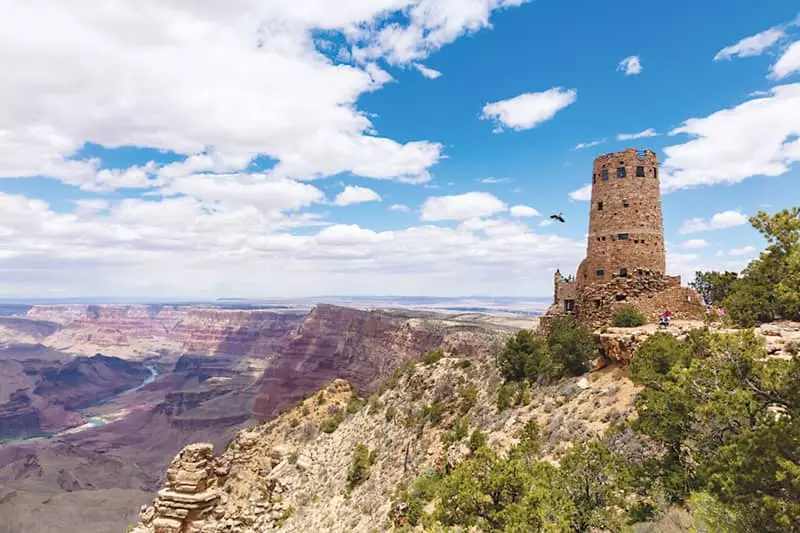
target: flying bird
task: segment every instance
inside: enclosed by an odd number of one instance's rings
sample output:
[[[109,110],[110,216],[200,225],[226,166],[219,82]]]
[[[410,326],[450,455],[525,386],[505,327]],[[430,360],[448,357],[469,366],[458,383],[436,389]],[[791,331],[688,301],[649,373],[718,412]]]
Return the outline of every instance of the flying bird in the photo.
[[[551,215],[550,218],[551,219],[564,223],[566,221],[565,220],[562,213],[558,213],[558,214]]]

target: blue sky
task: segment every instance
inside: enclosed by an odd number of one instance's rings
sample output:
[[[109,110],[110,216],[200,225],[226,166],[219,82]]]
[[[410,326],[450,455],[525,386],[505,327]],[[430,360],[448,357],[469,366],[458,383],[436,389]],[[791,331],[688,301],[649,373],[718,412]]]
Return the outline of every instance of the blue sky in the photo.
[[[305,296],[317,294],[473,295],[548,296],[555,267],[571,272],[584,254],[588,214],[586,191],[594,156],[632,146],[655,149],[662,164],[663,206],[670,272],[688,275],[696,269],[741,269],[764,245],[745,220],[751,214],[795,206],[800,195],[800,17],[793,2],[669,2],[647,10],[634,1],[545,0],[341,0],[333,13],[324,0],[238,0],[226,3],[145,0],[135,5],[43,0],[13,7],[0,23],[0,58],[5,66],[0,94],[6,104],[0,112],[0,297],[130,296],[163,298]],[[547,225],[548,214],[563,211],[568,224]]]

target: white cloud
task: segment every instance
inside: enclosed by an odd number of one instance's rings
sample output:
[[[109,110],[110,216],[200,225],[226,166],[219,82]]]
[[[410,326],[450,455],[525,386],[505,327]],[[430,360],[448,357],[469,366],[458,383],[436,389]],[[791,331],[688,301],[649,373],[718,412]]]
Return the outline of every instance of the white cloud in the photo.
[[[594,147],[602,144],[606,142],[605,138],[597,140],[596,140],[583,143],[579,143],[572,149],[577,150]]]
[[[410,212],[411,209],[406,205],[402,204],[392,204],[389,209],[393,211],[402,212]]]
[[[484,184],[497,184],[508,183],[512,181],[514,181],[510,178],[487,177],[480,180],[480,182]]]
[[[442,74],[441,72],[431,68],[425,66],[425,65],[418,63],[414,63],[413,65],[415,69],[417,69],[425,78],[430,79],[435,79],[439,78]]]
[[[187,197],[147,201],[132,199],[111,203],[107,210],[56,214],[44,201],[0,193],[0,253],[4,270],[0,290],[5,296],[69,296],[134,295],[164,298],[212,298],[222,296],[301,296],[325,294],[334,290],[341,294],[381,294],[388,285],[394,294],[462,295],[472,291],[487,294],[548,294],[551,289],[548,275],[530,277],[532,272],[546,272],[551,268],[574,269],[584,252],[585,243],[533,232],[523,225],[506,220],[473,221],[456,229],[429,225],[382,232],[360,226],[337,224],[297,236],[286,231],[293,227],[318,223],[299,214],[288,217],[255,209],[205,205]]]
[[[500,131],[505,127],[519,131],[533,128],[540,124],[553,118],[557,112],[577,101],[577,91],[573,89],[565,89],[561,86],[537,93],[525,93],[509,99],[485,104],[480,117],[485,120],[494,120],[496,124],[495,131]]]
[[[617,70],[625,73],[625,75],[637,75],[641,73],[642,69],[641,62],[639,56],[629,56],[620,61],[618,65]]]
[[[778,42],[786,36],[785,32],[781,29],[777,28],[772,28],[757,34],[747,37],[741,40],[735,44],[724,48],[718,52],[714,58],[715,61],[731,59],[735,57],[747,57],[758,56]]]
[[[540,213],[535,209],[531,207],[523,205],[517,205],[510,208],[510,214],[514,217],[533,217],[540,216]]]
[[[494,10],[520,6],[529,0],[474,0],[464,1],[442,0],[380,0],[375,2],[365,1],[356,2],[362,10],[375,14],[384,11],[406,9],[397,15],[395,20],[376,31],[368,26],[351,27],[348,32],[349,37],[357,43],[353,51],[353,56],[360,60],[372,58],[386,58],[390,64],[406,64],[428,57],[431,53],[452,42],[462,35],[475,32],[490,26],[489,17]],[[318,12],[330,11],[322,8],[323,4],[316,6]]]
[[[570,200],[577,201],[591,201],[592,184],[587,184],[576,190],[569,193]]]
[[[422,220],[429,221],[456,220],[464,220],[489,216],[507,209],[507,205],[491,194],[483,192],[470,192],[465,194],[448,196],[432,197],[428,198],[422,207]]]
[[[102,161],[72,157],[88,142],[111,148],[124,146],[147,147],[193,158],[212,150],[223,158],[240,162],[225,172],[242,172],[256,155],[263,154],[278,162],[272,172],[279,178],[317,178],[348,172],[364,177],[417,182],[429,180],[429,168],[442,157],[442,145],[429,141],[398,142],[378,135],[367,114],[357,108],[358,98],[393,80],[377,62],[403,63],[422,58],[464,34],[489,27],[492,11],[521,4],[521,0],[475,0],[465,4],[444,0],[342,0],[333,11],[322,0],[236,0],[230,3],[142,0],[135,3],[111,2],[100,9],[90,0],[39,0],[19,9],[7,9],[0,21],[0,59],[7,74],[0,86],[0,100],[9,103],[0,110],[0,177],[50,176],[90,190],[160,186],[151,167],[102,171]],[[340,34],[352,50],[331,50],[331,42],[312,38],[319,30]],[[408,58],[401,57],[401,40],[404,50],[415,51]],[[349,62],[336,64],[326,53]]]
[[[756,251],[755,246],[744,246],[746,247],[732,249],[728,252],[730,256],[744,256],[753,255]]]
[[[552,225],[554,222],[554,220],[548,218],[543,220],[539,223],[540,228],[541,227],[546,227]]]
[[[800,160],[800,83],[773,87],[769,96],[752,99],[735,107],[718,111],[704,118],[691,118],[669,134],[686,134],[691,137],[690,141],[664,148],[665,158],[662,165],[662,187],[665,192],[705,185],[738,183],[752,176],[777,176],[788,172],[792,164]]]
[[[728,211],[719,212],[713,215],[710,220],[699,218],[695,218],[684,221],[679,231],[682,234],[690,234],[704,231],[724,229],[737,226],[743,225],[748,223],[748,216],[736,210],[726,210]]]
[[[627,134],[621,134],[617,135],[617,140],[621,141],[637,139],[657,136],[658,134],[655,129],[651,128],[647,129],[637,133]]]
[[[333,203],[338,206],[346,206],[354,204],[377,201],[381,201],[380,195],[374,191],[368,188],[357,186],[346,186],[344,190],[337,195]]]
[[[702,239],[691,239],[686,241],[682,244],[682,248],[689,249],[700,249],[705,248],[709,246],[709,244],[706,240]]]
[[[775,79],[779,80],[789,76],[800,72],[800,41],[796,41],[787,48],[779,59],[771,68],[770,76]]]

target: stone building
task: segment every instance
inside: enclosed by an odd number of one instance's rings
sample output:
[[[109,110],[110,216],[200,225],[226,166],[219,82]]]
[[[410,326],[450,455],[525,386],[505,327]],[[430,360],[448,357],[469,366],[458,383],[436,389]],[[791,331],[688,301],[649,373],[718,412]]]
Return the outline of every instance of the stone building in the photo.
[[[680,276],[667,277],[657,155],[649,150],[628,149],[622,152],[605,154],[595,159],[593,167],[587,253],[574,278],[566,278],[557,270],[554,281],[554,303],[542,319],[542,324],[545,329],[554,316],[573,315],[582,323],[593,327],[610,324],[619,307],[632,306],[643,312],[649,321],[654,321],[668,308],[676,318],[702,318],[704,309],[700,296],[692,290],[681,286]]]

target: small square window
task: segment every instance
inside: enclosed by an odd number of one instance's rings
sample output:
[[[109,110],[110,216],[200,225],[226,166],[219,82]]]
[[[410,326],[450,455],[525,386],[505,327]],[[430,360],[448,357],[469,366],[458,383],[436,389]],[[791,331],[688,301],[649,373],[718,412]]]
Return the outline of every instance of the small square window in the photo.
[[[603,269],[600,269],[596,270],[596,275],[599,277],[603,277],[604,275],[604,271]]]
[[[634,242],[636,244],[638,244],[640,241],[637,239],[635,239]]]
[[[607,169],[603,169],[601,173],[601,179],[605,181],[609,179],[609,174]]]
[[[598,201],[597,207],[598,211],[602,211],[603,209],[603,203],[601,200],[599,203]]]
[[[619,276],[622,278],[627,278],[627,268],[621,268],[619,272]]]
[[[616,301],[625,301],[627,300],[627,296],[624,294],[617,294],[615,297]]]
[[[629,236],[629,234],[627,233],[618,233],[617,236],[618,240],[628,240]]]
[[[630,205],[628,201],[623,201],[623,206],[624,208],[628,208]]]
[[[625,178],[626,176],[626,170],[624,166],[622,166],[617,168],[617,174],[616,172],[617,178]]]
[[[636,177],[645,177],[645,170],[643,166],[637,166],[636,169]]]
[[[655,167],[653,170],[653,177],[656,178],[658,177],[657,169]]]

